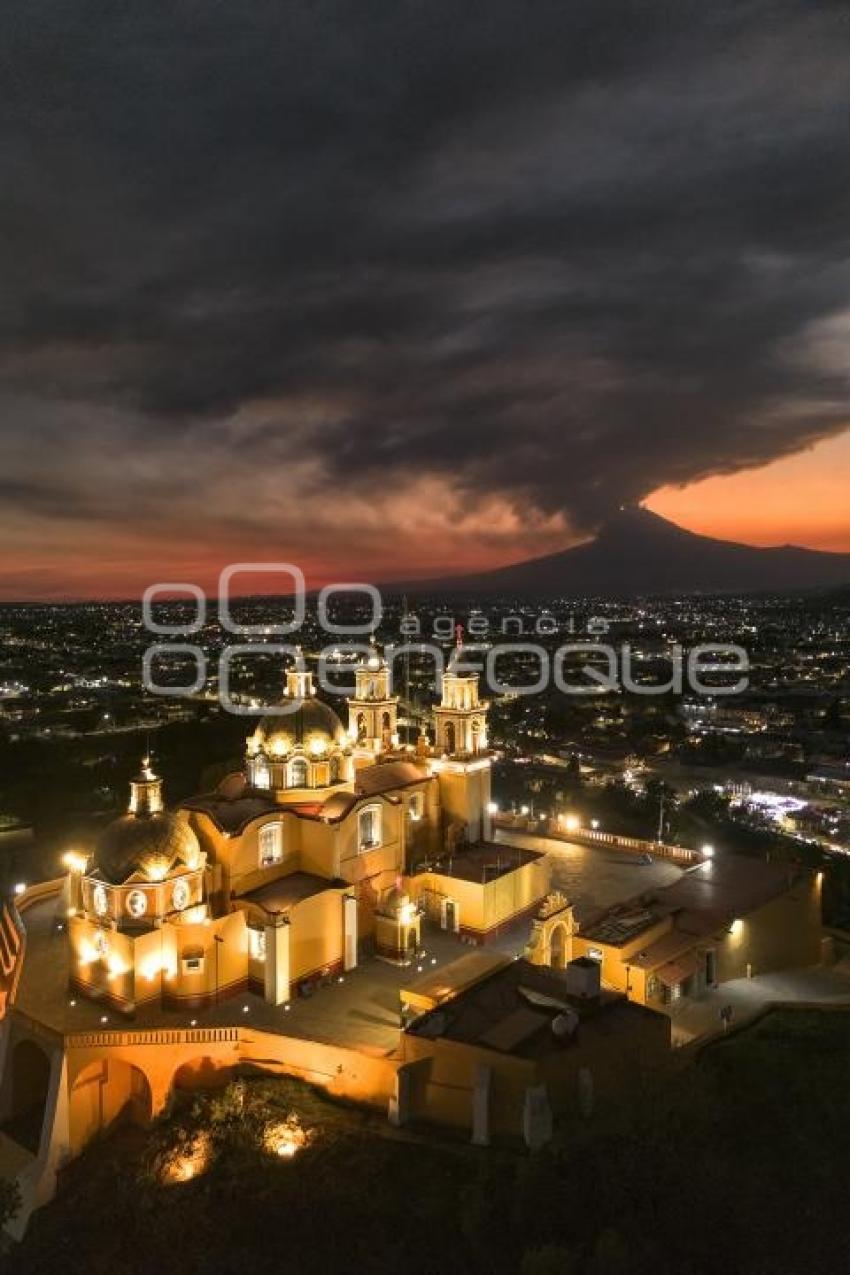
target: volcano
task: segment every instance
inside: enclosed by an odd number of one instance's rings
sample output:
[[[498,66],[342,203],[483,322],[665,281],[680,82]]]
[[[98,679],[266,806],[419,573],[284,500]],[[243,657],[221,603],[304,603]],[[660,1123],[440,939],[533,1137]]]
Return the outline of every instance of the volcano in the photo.
[[[850,554],[819,551],[789,545],[769,548],[755,547],[693,533],[641,507],[623,508],[604,525],[593,540],[568,549],[486,572],[386,585],[388,592],[537,596],[630,596],[640,594],[713,594],[767,592],[792,592],[850,585]]]

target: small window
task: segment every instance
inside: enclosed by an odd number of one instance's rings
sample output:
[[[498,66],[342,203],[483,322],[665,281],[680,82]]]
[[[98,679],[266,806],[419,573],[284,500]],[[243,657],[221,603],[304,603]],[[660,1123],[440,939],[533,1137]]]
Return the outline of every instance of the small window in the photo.
[[[266,789],[270,787],[270,775],[269,768],[265,760],[261,758],[254,763],[254,768],[253,781],[255,787]]]
[[[278,823],[271,823],[260,828],[259,835],[259,862],[261,867],[267,867],[281,862],[283,858],[283,848],[282,825]]]
[[[379,846],[381,842],[381,811],[379,806],[371,806],[360,812],[358,824],[358,841],[360,852]]]
[[[183,972],[187,974],[194,974],[203,972],[204,966],[204,957],[202,952],[196,951],[183,952],[182,961]]]
[[[332,785],[341,782],[342,774],[341,760],[340,755],[336,754],[331,757],[329,767],[329,780]]]
[[[588,958],[600,964],[603,962],[603,952],[600,948],[594,947],[588,947],[586,954]]]

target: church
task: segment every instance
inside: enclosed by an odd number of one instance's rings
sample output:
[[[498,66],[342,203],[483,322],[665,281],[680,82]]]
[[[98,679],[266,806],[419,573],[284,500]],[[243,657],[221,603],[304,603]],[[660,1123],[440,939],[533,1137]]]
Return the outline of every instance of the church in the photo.
[[[285,692],[277,708],[262,718],[247,741],[242,770],[227,776],[215,791],[184,800],[175,811],[165,810],[161,782],[146,757],[130,788],[128,811],[106,827],[89,856],[74,856],[69,881],[70,978],[74,990],[129,1015],[151,1003],[166,1009],[197,1008],[249,990],[280,1006],[319,981],[352,970],[364,954],[405,965],[417,948],[424,916],[467,943],[480,944],[517,920],[533,915],[548,892],[549,877],[544,855],[490,842],[491,761],[487,741],[487,704],[480,699],[477,674],[445,672],[440,703],[434,709],[434,740],[422,733],[415,747],[400,744],[389,666],[373,640],[369,655],[356,669],[347,725],[315,693],[313,676],[301,655],[286,674]]]

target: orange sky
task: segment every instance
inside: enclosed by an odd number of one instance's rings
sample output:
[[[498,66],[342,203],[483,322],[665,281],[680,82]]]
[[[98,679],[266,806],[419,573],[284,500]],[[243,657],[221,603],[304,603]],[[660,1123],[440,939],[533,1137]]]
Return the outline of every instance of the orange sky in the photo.
[[[653,511],[698,533],[764,546],[791,543],[823,550],[850,551],[850,430],[803,452],[755,470],[709,478],[682,488],[662,487],[644,502]]]

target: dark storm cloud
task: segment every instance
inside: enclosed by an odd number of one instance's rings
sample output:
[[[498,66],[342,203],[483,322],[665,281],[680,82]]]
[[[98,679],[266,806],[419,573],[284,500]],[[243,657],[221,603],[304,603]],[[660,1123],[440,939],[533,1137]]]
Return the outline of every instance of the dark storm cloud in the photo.
[[[292,452],[318,460],[341,492],[379,472],[445,473],[477,495],[500,493],[590,527],[614,507],[661,485],[760,463],[846,425],[847,374],[819,356],[819,339],[848,305],[850,25],[840,4],[505,0],[460,4],[456,0],[110,4],[11,0],[0,13],[0,319],[5,379],[27,413],[5,412],[6,431],[30,430],[36,401],[74,401],[110,412],[109,438],[80,422],[63,461],[94,514],[104,494],[103,449],[113,452],[118,487],[126,449],[190,437],[202,451],[209,431],[253,401],[282,402],[278,417],[232,436],[234,464],[265,467]],[[37,512],[55,501],[54,482],[18,472],[10,493]],[[88,455],[96,449],[98,482],[87,489]],[[25,471],[25,439],[14,460]],[[320,403],[302,419],[297,404]]]

